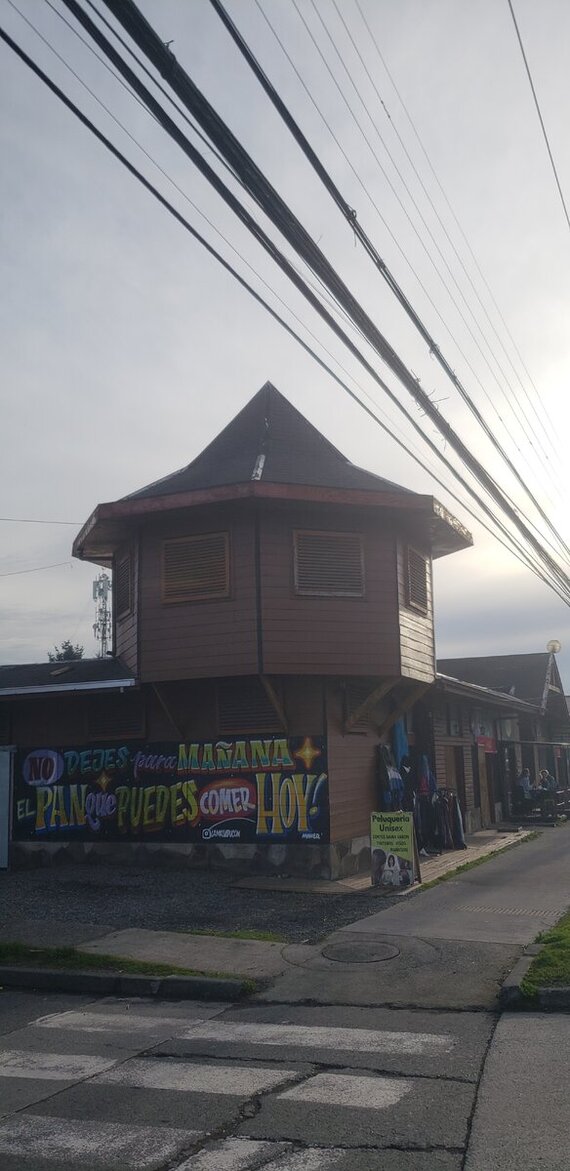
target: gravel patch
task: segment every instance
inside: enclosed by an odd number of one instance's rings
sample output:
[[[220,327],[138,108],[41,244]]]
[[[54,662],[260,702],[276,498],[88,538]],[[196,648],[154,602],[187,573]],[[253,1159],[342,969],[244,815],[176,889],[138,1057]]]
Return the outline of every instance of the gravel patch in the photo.
[[[100,864],[92,868],[70,865],[0,873],[0,935],[5,940],[16,937],[15,930],[26,922],[43,920],[44,926],[37,944],[71,942],[101,933],[101,929],[138,928],[187,931],[225,932],[243,929],[274,932],[290,942],[308,941],[312,943],[353,922],[390,905],[391,900],[368,895],[323,895],[302,893],[245,890],[234,887],[237,876],[218,871],[168,867],[164,869],[122,868]]]

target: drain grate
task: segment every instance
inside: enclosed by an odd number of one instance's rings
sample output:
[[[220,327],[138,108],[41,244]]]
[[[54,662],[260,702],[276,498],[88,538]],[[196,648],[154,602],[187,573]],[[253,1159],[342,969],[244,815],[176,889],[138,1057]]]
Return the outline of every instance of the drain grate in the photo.
[[[358,944],[340,943],[329,945],[322,950],[322,955],[329,960],[351,964],[358,963],[371,963],[395,959],[400,953],[399,949],[392,945],[384,943],[366,944]]]
[[[564,910],[558,908],[544,909],[533,909],[517,907],[500,907],[488,905],[476,905],[466,904],[458,907],[457,909],[462,911],[484,913],[491,913],[499,915],[518,916],[542,918],[549,918],[554,915],[561,915]]]

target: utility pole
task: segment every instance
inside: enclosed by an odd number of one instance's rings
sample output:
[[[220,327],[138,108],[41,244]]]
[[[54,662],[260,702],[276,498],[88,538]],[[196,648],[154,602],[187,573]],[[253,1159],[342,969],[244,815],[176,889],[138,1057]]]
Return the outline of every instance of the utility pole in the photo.
[[[93,626],[94,636],[100,646],[99,657],[103,658],[107,655],[109,643],[111,639],[111,609],[110,605],[111,585],[111,578],[103,571],[93,583],[93,598],[96,604],[96,620]]]

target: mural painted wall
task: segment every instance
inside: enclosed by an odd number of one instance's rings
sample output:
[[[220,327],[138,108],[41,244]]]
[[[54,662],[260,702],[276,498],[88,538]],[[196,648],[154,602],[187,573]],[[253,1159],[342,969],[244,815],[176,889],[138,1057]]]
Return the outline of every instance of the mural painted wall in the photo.
[[[134,743],[53,749],[39,748],[16,755],[14,775],[13,840],[148,840],[188,842],[329,842],[328,782],[325,741],[322,737],[307,736],[290,738],[254,737],[185,743]]]

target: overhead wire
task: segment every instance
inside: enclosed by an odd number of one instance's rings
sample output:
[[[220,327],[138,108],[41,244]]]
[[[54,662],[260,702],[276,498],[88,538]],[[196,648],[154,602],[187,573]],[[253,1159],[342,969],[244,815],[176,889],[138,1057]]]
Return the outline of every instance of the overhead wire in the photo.
[[[317,52],[373,157],[428,258],[500,392],[504,394],[503,386],[451,289],[442,274],[385,169],[359,118],[348,100],[336,75],[326,58],[296,0],[291,0]],[[431,230],[369,111],[356,83],[325,22],[314,0],[309,1],[341,66],[364,109],[374,131],[388,155],[424,227],[477,330],[488,349],[502,377],[512,392],[513,387],[487,340],[447,260]],[[491,408],[502,426],[507,430],[506,422],[483,382],[478,378],[479,384]],[[507,403],[517,426],[523,426],[507,397]],[[525,436],[531,448],[535,447],[532,437],[525,432]],[[548,459],[548,455],[543,450],[543,456]]]
[[[373,262],[428,346],[430,352],[436,359],[476,419],[478,423],[553,535],[565,555],[570,556],[570,551],[543,508],[530,489],[521,473],[514,464],[449,364],[435,341],[413,308],[363,228],[359,224],[355,215],[308,141],[288,108],[280,97],[220,0],[211,0],[212,5],[224,24],[245,59],[295,139]]]
[[[72,562],[68,560],[63,562],[21,570],[0,573],[0,578],[4,578],[38,572],[64,566],[72,566]]]
[[[471,275],[468,268],[434,202],[391,116],[378,88],[374,77],[370,70],[337,0],[331,0],[335,10],[356,53],[379,103],[392,128],[440,227],[459,264],[466,279],[515,376],[519,385],[530,404],[546,437],[546,428],[529,398],[519,374]],[[531,431],[533,426],[519,399],[517,405]],[[541,446],[541,450],[548,463],[552,462],[549,452]],[[518,422],[518,418],[511,406],[511,410]],[[533,444],[525,431],[526,439]],[[509,382],[509,389],[514,390]]]
[[[321,118],[365,194],[413,275],[466,365],[482,390],[487,393],[480,377],[449,328],[444,318],[384,217],[377,203],[351,161],[334,131],[320,108],[286,48],[277,31],[262,7],[260,0],[255,0],[257,7],[267,24],[312,104]],[[350,212],[351,227],[356,231],[356,212],[345,203],[341,209],[348,220],[347,208]],[[438,347],[434,345],[429,351],[437,357]],[[549,480],[557,488],[556,482],[549,474]],[[548,491],[545,491],[545,497],[549,499]],[[214,5],[218,13],[220,6]],[[522,455],[521,449],[517,447],[518,452]]]
[[[555,180],[568,228],[570,229],[570,218],[548,136],[537,95],[521,35],[511,0],[507,0],[524,64],[539,121]]]
[[[570,578],[534,535],[521,514],[509,504],[495,480],[454,430],[374,324],[301,224],[198,88],[191,80],[131,0],[105,0],[106,5],[158,71],[168,82],[218,148],[239,172],[263,205],[271,220],[303,259],[326,283],[365,332],[369,342],[430,419],[464,465],[536,553],[549,573],[568,594]],[[163,126],[181,147],[254,237],[267,251],[295,285],[401,411],[402,404],[346,334],[292,268],[287,259],[162,108],[75,0],[63,0],[66,6],[160,117]],[[453,468],[416,421],[412,424],[441,461]],[[493,512],[469,484],[461,478],[469,493],[493,516]],[[460,479],[457,468],[452,473]]]
[[[0,28],[0,37],[63,103],[98,140],[175,218],[261,305],[365,411],[378,425],[394,439],[398,445],[410,454],[409,449],[378,418],[319,356],[307,344],[292,328],[189,223],[133,165],[65,94],[5,31]],[[489,517],[503,535],[499,535],[466,504],[417,457],[413,457],[444,490],[465,507],[468,512],[493,536],[519,560],[565,601],[565,596],[562,590],[549,579],[535,557],[529,554],[503,523],[488,510]],[[72,563],[64,562],[53,566],[38,567],[33,570],[16,572],[33,572]]]
[[[503,326],[524,373],[534,391],[539,404],[543,407],[540,393],[526,364],[523,356],[512,333],[470,242],[435,168],[419,132],[378,43],[378,39],[362,7],[360,0],[354,0],[370,40],[395,92],[403,112],[436,184],[445,202],[491,300],[495,310]],[[539,425],[550,443],[554,444],[555,449],[558,441],[554,428],[547,411],[543,412],[551,434],[549,434],[522,380],[517,374],[518,381]],[[399,136],[394,121],[390,119],[395,131]]]

